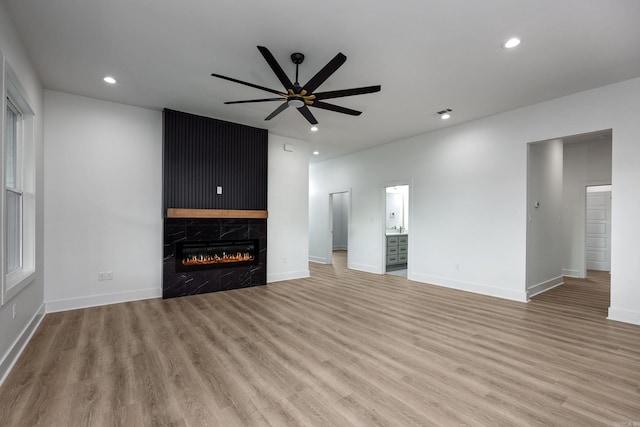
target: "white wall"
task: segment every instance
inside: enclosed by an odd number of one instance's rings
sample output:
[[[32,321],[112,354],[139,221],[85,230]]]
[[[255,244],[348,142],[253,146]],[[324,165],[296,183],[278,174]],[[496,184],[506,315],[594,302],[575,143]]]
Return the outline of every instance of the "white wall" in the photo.
[[[562,283],[562,239],[561,230],[563,187],[563,142],[559,139],[549,140],[528,145],[527,199],[527,254],[526,277],[527,297],[531,296],[549,289]]]
[[[324,205],[327,188],[352,187],[349,268],[382,274],[384,270],[383,260],[385,219],[385,186],[400,182],[410,182],[412,186],[412,212],[410,216],[409,279],[422,281],[516,299],[525,300],[524,283],[525,248],[506,249],[502,243],[520,234],[523,241],[525,233],[525,173],[518,178],[520,171],[526,169],[526,147],[513,142],[501,127],[499,120],[487,120],[414,137],[311,166],[311,191],[310,212],[312,216],[310,236],[312,257],[326,253],[322,241],[314,239],[323,233],[312,227],[324,224],[327,209]],[[501,261],[498,269],[486,267],[495,264],[497,258]]]
[[[527,143],[613,128],[613,193],[612,282],[610,318],[640,324],[640,287],[636,286],[640,271],[640,256],[636,242],[640,232],[640,206],[638,193],[640,144],[640,78],[603,87],[440,130],[313,165],[310,171],[310,258],[325,256],[327,242],[321,239],[328,212],[326,195],[331,188],[352,187],[350,247],[350,267],[382,274],[382,238],[384,203],[380,189],[384,182],[413,179],[413,204],[409,272],[409,279],[523,301],[526,301],[526,193]]]
[[[45,293],[48,311],[53,311],[161,296],[162,234],[162,112],[47,90],[45,94],[45,270],[46,274]],[[113,271],[113,281],[98,281],[98,272]]]
[[[42,126],[43,116],[43,96],[41,84],[25,50],[18,38],[16,30],[8,15],[3,2],[0,2],[0,50],[15,73],[25,92],[24,94],[35,115],[36,194],[36,275],[34,281],[0,308],[0,384],[6,375],[33,331],[44,315],[43,245],[43,150]],[[12,307],[16,304],[16,319],[12,315]]]
[[[309,258],[308,247],[308,216],[309,196],[308,179],[309,145],[305,142],[276,135],[269,134],[268,187],[268,219],[267,224],[268,230],[267,253],[267,283],[309,276],[308,262]],[[285,143],[292,145],[293,151],[284,151],[283,147]]]
[[[611,177],[612,145],[610,140],[595,139],[590,141],[564,144],[563,211],[563,220],[562,235],[563,247],[562,262],[564,275],[576,277],[584,277],[585,269],[585,187],[591,185],[611,184]]]

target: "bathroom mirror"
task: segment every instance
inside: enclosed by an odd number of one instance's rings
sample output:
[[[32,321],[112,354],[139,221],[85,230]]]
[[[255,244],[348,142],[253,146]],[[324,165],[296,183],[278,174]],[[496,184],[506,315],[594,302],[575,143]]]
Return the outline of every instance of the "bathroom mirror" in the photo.
[[[399,186],[386,187],[385,214],[385,225],[387,233],[400,232],[405,232],[408,225],[408,185],[397,185]]]

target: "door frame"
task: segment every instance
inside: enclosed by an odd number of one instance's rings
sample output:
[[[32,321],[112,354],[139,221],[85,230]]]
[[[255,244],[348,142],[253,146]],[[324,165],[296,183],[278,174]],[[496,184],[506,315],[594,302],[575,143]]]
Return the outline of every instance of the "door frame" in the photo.
[[[328,213],[328,225],[326,239],[326,246],[327,250],[326,255],[327,264],[332,264],[333,240],[333,196],[336,194],[340,194],[347,193],[347,268],[349,264],[348,260],[350,243],[351,225],[351,187],[336,190],[328,193],[329,204]]]
[[[595,180],[585,182],[580,201],[581,203],[581,217],[583,228],[582,248],[583,258],[581,275],[580,278],[587,278],[587,257],[586,252],[587,216],[587,188],[589,187],[607,185],[611,185],[611,204],[610,208],[613,212],[613,197],[614,189],[611,180]],[[612,262],[612,253],[609,253],[609,261]],[[609,219],[611,228],[613,229],[612,218]],[[613,242],[609,242],[610,247]],[[613,235],[611,235],[611,239],[613,239]],[[611,267],[610,272],[611,274]]]
[[[408,186],[408,195],[409,199],[408,204],[408,224],[406,228],[412,233],[413,225],[413,207],[414,195],[413,191],[414,187],[413,179],[402,179],[399,180],[382,183],[380,195],[381,199],[381,270],[380,268],[381,274],[386,274],[386,219],[386,191],[387,187],[402,186]],[[407,270],[407,279],[410,279],[413,253],[413,239],[409,238],[408,245]]]

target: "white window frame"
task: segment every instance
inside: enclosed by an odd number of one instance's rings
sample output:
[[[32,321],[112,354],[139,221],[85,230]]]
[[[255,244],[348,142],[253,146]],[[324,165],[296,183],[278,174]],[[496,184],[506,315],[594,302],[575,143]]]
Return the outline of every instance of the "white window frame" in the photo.
[[[0,51],[1,74],[0,79],[0,93],[2,97],[2,115],[0,123],[2,148],[0,152],[0,169],[3,191],[0,200],[0,218],[1,222],[0,233],[1,282],[0,305],[4,305],[35,279],[35,123],[35,117],[18,78]],[[8,273],[7,252],[7,187],[5,166],[6,156],[6,113],[9,105],[20,114],[19,124],[16,134],[17,139],[16,152],[16,169],[17,173],[15,189],[22,195],[21,222],[21,264],[20,268]]]

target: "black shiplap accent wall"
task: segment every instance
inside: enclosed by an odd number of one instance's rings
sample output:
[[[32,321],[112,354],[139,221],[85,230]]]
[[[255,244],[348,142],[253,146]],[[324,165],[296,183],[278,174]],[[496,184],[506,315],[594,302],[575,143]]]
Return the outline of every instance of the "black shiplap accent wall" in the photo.
[[[255,128],[191,114],[165,109],[163,113],[163,203],[165,217],[168,208],[262,210],[267,210],[267,170],[268,136],[267,130]],[[216,195],[217,186],[223,186],[223,195]]]

